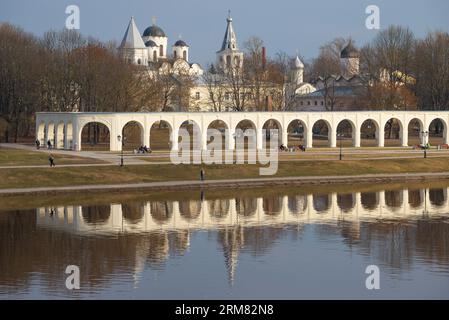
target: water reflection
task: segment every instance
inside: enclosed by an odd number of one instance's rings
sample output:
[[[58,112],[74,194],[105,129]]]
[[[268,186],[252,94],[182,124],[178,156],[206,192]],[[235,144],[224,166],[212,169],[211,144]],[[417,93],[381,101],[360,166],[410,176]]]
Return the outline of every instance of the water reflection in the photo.
[[[208,199],[203,195],[199,200],[126,202],[107,205],[42,207],[34,210],[1,212],[0,220],[0,293],[26,291],[32,281],[33,275],[42,274],[41,285],[54,294],[60,289],[52,288],[52,283],[64,276],[59,269],[69,261],[82,261],[82,282],[88,284],[89,288],[103,288],[103,283],[122,273],[131,275],[133,283],[138,284],[145,268],[153,270],[165,270],[168,261],[177,259],[186,254],[192,244],[192,237],[200,230],[206,231],[209,239],[215,239],[222,254],[228,284],[232,287],[236,281],[240,256],[248,252],[253,258],[265,255],[288,236],[299,242],[307,229],[313,226],[313,233],[322,241],[338,238],[342,239],[345,246],[362,254],[374,256],[387,265],[398,270],[408,270],[417,259],[433,264],[441,264],[447,272],[449,268],[449,226],[448,219],[449,205],[447,188],[424,190],[389,190],[377,192],[282,195],[274,195],[259,197],[237,197],[226,199]]]

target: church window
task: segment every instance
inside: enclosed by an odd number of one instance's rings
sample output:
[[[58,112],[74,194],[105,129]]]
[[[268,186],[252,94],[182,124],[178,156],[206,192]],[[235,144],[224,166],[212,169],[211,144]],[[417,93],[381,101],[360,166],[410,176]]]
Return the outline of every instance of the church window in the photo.
[[[160,56],[164,56],[164,50],[163,45],[160,45],[159,50],[160,51],[159,54]]]
[[[200,92],[196,92],[195,97],[196,100],[200,100]]]
[[[226,64],[229,68],[231,65],[231,56],[227,55],[229,56],[226,56]]]
[[[324,101],[321,101],[321,106],[325,105],[324,104]]]
[[[177,59],[177,53],[178,52],[174,51],[174,59]]]
[[[307,101],[307,105],[311,106],[309,105],[311,104],[310,101]]]
[[[187,61],[187,52],[185,49],[183,52],[183,59]]]
[[[139,64],[137,65],[141,65],[141,59],[138,59],[137,63]]]
[[[237,55],[234,59],[234,62],[237,67],[240,63],[239,62],[240,60],[238,56]]]
[[[153,61],[156,61],[157,59],[157,53],[156,49],[153,53]]]
[[[317,105],[317,101],[315,99],[314,104],[316,107]]]
[[[303,101],[300,101],[300,105],[303,106],[304,105]]]

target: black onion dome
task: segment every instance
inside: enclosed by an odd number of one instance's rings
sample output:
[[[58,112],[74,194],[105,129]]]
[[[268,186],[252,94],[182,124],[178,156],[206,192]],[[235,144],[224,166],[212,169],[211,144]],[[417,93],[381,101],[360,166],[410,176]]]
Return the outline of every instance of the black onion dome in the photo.
[[[359,53],[357,49],[353,46],[352,41],[350,41],[347,46],[345,46],[341,52],[341,58],[357,58],[359,57]]]
[[[188,45],[183,40],[179,40],[175,42],[174,46],[184,47],[188,47]]]
[[[143,37],[149,36],[156,37],[166,37],[166,36],[163,30],[159,27],[155,25],[153,25],[144,30]]]

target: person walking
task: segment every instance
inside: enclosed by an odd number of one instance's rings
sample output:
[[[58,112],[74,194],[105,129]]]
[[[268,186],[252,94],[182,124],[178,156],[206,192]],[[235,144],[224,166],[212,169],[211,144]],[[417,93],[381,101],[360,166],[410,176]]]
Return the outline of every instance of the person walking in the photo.
[[[201,168],[200,175],[200,180],[203,181],[205,180],[205,172],[203,168]]]
[[[37,140],[35,142],[37,150],[41,149],[40,148],[40,142],[41,141]]]
[[[50,140],[48,140],[47,143],[47,148],[50,149],[52,148],[52,144]]]
[[[50,154],[49,159],[50,168],[51,167],[55,167],[55,165],[54,158],[52,154]]]

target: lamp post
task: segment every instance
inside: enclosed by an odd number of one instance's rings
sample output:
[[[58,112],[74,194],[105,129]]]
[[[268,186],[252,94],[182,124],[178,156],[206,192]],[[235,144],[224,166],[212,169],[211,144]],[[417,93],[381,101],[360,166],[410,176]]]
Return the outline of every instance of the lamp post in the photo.
[[[123,167],[124,165],[124,158],[123,149],[125,141],[126,138],[121,136],[122,135],[118,135],[117,137],[119,144],[121,141],[122,146],[121,149],[121,153],[120,166]]]
[[[427,152],[426,154],[427,146],[427,141],[428,131],[422,131],[421,134],[422,134],[423,142],[424,154],[424,158],[427,158]]]
[[[342,140],[341,142],[342,138],[342,134],[337,134],[337,136],[339,139],[339,160],[342,160]]]

